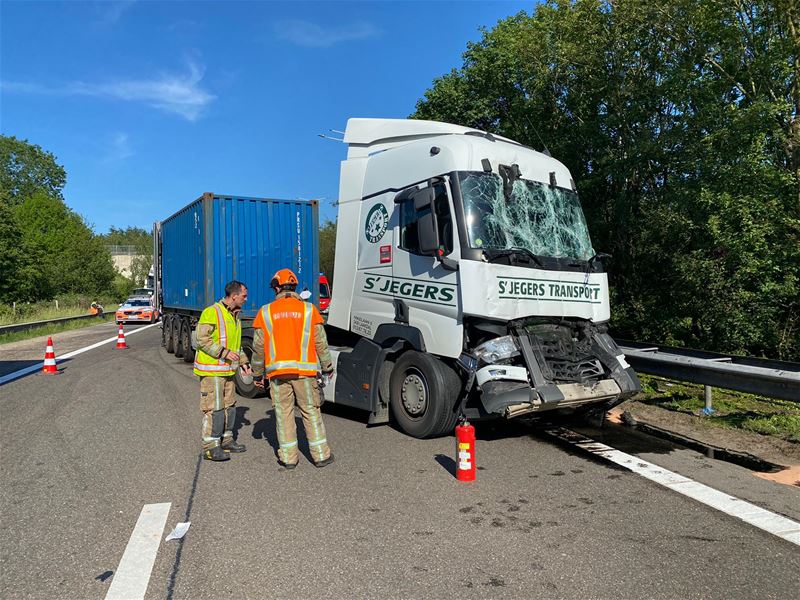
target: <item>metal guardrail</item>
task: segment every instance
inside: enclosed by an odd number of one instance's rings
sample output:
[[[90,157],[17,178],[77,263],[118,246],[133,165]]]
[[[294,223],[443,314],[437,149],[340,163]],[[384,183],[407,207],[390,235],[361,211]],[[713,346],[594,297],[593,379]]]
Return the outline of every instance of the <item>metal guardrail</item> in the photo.
[[[672,379],[791,401],[800,402],[800,363],[728,355],[691,349],[652,345],[624,340],[617,340],[629,363],[637,371]]]
[[[91,315],[91,314],[47,320],[25,323],[0,326],[0,335],[22,331],[53,324],[57,324],[80,320],[103,318],[105,317],[114,315],[113,311],[112,313],[102,313],[98,315]]]

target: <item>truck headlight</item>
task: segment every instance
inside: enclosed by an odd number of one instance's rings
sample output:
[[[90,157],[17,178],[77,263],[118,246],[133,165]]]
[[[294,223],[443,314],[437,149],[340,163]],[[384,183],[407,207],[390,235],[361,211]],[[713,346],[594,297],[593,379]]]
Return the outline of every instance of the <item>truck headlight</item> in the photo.
[[[488,364],[493,364],[510,358],[519,354],[519,350],[512,336],[509,335],[500,337],[486,342],[477,347],[474,351],[474,355],[480,360]]]

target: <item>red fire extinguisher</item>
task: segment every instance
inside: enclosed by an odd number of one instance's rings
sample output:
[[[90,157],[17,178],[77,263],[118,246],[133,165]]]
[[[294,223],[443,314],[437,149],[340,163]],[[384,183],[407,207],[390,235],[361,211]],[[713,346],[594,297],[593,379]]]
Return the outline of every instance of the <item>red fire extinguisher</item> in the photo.
[[[460,481],[474,481],[476,476],[475,451],[475,429],[463,416],[455,429],[456,445],[456,478]]]

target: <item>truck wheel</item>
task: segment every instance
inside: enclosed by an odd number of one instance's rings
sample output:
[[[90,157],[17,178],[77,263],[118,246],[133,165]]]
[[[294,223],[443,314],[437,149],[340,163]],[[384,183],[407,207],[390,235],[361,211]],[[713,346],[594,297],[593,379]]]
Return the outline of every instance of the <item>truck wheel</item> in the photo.
[[[251,381],[249,384],[244,382],[238,369],[235,373],[234,380],[237,392],[240,396],[248,398],[254,398],[263,394],[263,390],[259,388]],[[247,355],[248,359],[252,359],[253,338],[245,335],[242,336],[242,346],[243,352]]]
[[[164,347],[166,346],[167,338],[167,331],[165,327],[163,321],[162,324],[161,331],[162,329],[161,338],[161,346]]]
[[[173,335],[172,325],[173,323],[173,315],[167,315],[164,319],[162,325],[163,333],[165,340],[166,351],[172,355],[175,351],[175,339]]]
[[[185,318],[181,320],[180,333],[181,343],[183,351],[183,360],[187,363],[193,363],[195,358],[195,353],[192,348],[191,343],[191,329],[189,319]]]
[[[175,352],[174,353],[177,358],[183,358],[184,354],[184,348],[183,350],[182,340],[180,336],[181,332],[181,326],[182,318],[177,315],[173,317],[172,322],[171,330],[174,341]]]
[[[393,368],[390,380],[390,405],[397,424],[407,434],[417,438],[426,438],[439,436],[451,432],[455,426],[458,416],[454,411],[462,386],[461,380],[453,369],[431,355],[413,351],[408,351],[399,357]]]

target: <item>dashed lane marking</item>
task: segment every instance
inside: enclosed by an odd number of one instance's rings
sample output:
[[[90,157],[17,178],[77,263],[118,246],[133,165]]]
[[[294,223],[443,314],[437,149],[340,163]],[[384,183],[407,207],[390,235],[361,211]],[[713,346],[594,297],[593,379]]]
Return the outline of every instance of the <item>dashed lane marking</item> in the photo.
[[[106,600],[133,600],[144,599],[160,542],[172,504],[168,503],[150,504],[144,505],[129,541],[114,575],[109,589],[106,595]]]
[[[43,361],[0,377],[0,385],[1,385],[28,374],[43,369]],[[119,336],[115,336],[80,349],[62,355],[57,358],[57,363],[62,360],[73,357],[111,342],[116,342]],[[124,335],[127,337],[160,324],[157,322],[130,331]]]
[[[554,428],[545,431],[550,435],[583,450],[605,459],[640,475],[654,482],[786,540],[800,547],[800,523],[774,513],[673,472],[635,456],[627,454],[575,432],[562,428]]]

